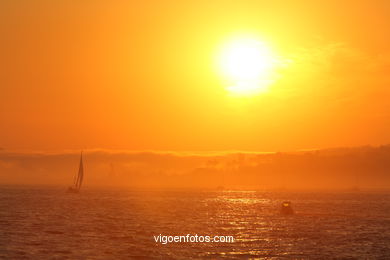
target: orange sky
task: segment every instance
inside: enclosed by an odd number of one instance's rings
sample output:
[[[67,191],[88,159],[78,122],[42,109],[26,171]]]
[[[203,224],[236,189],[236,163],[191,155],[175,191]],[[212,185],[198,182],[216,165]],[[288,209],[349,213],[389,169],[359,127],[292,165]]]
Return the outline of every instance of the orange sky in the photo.
[[[5,0],[0,2],[0,148],[26,150],[104,148],[108,149],[193,151],[220,150],[278,151],[341,146],[375,145],[390,143],[390,33],[390,5],[388,1],[348,1],[90,1],[23,1]],[[228,94],[223,80],[215,68],[215,56],[226,41],[241,34],[261,38],[289,65],[278,71],[278,78],[265,93],[247,97],[235,97]]]

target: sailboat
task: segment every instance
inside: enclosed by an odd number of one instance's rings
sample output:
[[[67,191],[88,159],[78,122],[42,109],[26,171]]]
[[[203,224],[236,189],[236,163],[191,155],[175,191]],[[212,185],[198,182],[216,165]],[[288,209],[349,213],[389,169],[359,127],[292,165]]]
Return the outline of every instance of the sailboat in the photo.
[[[82,152],[81,152],[79,168],[78,173],[75,175],[74,180],[73,186],[70,186],[67,191],[69,192],[67,193],[77,193],[79,192],[83,181],[84,173],[83,163]]]

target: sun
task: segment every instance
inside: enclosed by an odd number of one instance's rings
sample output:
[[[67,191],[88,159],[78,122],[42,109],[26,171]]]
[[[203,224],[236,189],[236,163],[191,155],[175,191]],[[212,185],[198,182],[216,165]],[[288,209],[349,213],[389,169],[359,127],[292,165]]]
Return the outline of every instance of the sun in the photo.
[[[275,65],[275,56],[269,47],[264,43],[258,40],[245,38],[232,41],[225,45],[222,49],[219,60],[221,70],[224,77],[228,83],[227,89],[231,94],[247,96],[257,94],[266,90],[269,85],[273,82],[273,77]]]

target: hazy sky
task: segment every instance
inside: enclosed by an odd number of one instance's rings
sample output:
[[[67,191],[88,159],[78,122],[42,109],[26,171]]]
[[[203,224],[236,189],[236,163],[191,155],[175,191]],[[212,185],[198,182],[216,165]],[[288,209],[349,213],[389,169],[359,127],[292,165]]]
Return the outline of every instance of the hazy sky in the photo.
[[[46,1],[2,0],[0,5],[0,147],[7,149],[25,149],[29,150],[98,148],[140,150],[241,150],[274,151],[390,143],[390,1],[135,1]],[[242,35],[259,38],[269,45],[281,60],[285,61],[285,66],[277,71],[278,79],[262,94],[245,97],[236,97],[229,94],[216,66],[215,57],[224,43]]]

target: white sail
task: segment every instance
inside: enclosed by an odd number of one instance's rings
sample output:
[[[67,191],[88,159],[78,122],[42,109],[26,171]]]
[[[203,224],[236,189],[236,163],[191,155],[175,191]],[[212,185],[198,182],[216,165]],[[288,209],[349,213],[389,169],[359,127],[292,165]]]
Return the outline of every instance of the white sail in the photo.
[[[80,189],[82,185],[84,175],[83,160],[82,154],[81,152],[80,160],[79,169],[77,174],[75,175],[74,180],[73,187],[69,187],[68,192],[78,192]]]
[[[80,189],[83,181],[84,170],[83,169],[83,162],[82,155],[81,153],[79,168],[78,174],[77,181],[75,185],[77,189]]]

